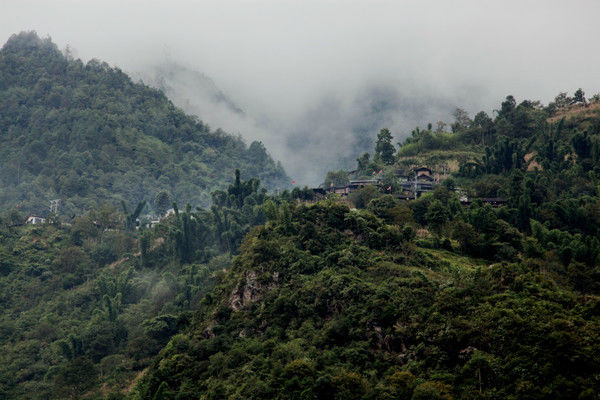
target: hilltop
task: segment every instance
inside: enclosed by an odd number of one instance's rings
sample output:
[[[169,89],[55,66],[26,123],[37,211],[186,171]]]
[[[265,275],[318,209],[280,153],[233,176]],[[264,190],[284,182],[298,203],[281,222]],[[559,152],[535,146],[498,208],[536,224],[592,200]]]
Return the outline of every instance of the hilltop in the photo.
[[[204,206],[210,204],[210,192],[223,187],[236,168],[241,169],[245,177],[257,177],[270,189],[287,184],[288,179],[281,165],[273,160],[259,141],[247,146],[240,137],[231,136],[219,129],[213,130],[197,118],[185,114],[171,103],[162,92],[133,81],[119,69],[94,59],[86,63],[61,53],[50,39],[41,39],[33,31],[11,36],[0,52],[0,182],[0,207],[45,214],[51,199],[62,199],[60,213],[69,216],[103,203],[118,204],[122,200],[129,204],[145,199],[151,201],[160,190],[166,190],[174,201]]]
[[[289,399],[497,399],[596,398],[600,389],[596,377],[600,370],[599,302],[600,286],[600,210],[598,169],[600,118],[596,105],[579,104],[560,95],[548,107],[528,100],[519,103],[508,95],[495,119],[481,112],[472,119],[460,112],[451,132],[418,129],[395,150],[389,130],[381,129],[373,157],[361,156],[356,170],[329,172],[324,186],[343,184],[351,193],[324,193],[325,199],[312,203],[309,190],[282,193],[279,205],[265,203],[266,224],[249,231],[231,268],[205,298],[188,330],[173,337],[138,383],[134,393],[138,399],[170,398]],[[405,174],[416,164],[449,171],[416,199],[403,197]],[[367,178],[374,175],[378,178],[354,189],[348,178]],[[502,196],[502,201],[489,205],[479,199],[485,196]]]
[[[441,183],[447,178],[451,178],[448,185],[469,197],[506,197],[510,196],[508,181],[511,175],[521,172],[530,172],[525,178],[527,187],[538,192],[530,198],[537,205],[549,200],[580,198],[585,195],[597,195],[596,176],[600,171],[598,164],[600,157],[600,95],[595,95],[588,101],[580,88],[573,98],[562,92],[546,106],[537,101],[524,100],[519,104],[513,96],[507,96],[500,106],[494,119],[481,110],[472,119],[467,112],[458,107],[454,113],[455,121],[449,124],[439,121],[435,129],[431,123],[424,128],[416,127],[406,139],[394,145],[391,132],[383,128],[378,136],[374,154],[365,153],[357,159],[356,169],[349,171],[330,171],[325,179],[324,187],[352,185],[352,181],[375,179],[379,181],[379,187],[389,189],[386,194],[411,195],[406,189],[414,179],[416,168],[427,168],[432,178],[427,185],[434,181]],[[571,186],[566,181],[566,176],[572,177]]]

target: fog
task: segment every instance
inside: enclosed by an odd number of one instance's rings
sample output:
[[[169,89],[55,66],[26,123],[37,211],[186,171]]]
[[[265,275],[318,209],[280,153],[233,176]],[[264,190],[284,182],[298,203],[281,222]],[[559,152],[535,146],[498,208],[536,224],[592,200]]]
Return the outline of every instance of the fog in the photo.
[[[549,102],[560,91],[572,92],[580,86],[590,95],[600,90],[599,52],[595,50],[600,1],[351,1],[285,1],[281,0],[192,2],[186,1],[18,1],[0,3],[0,41],[5,42],[11,34],[24,30],[35,30],[42,36],[48,35],[62,48],[69,46],[74,54],[85,61],[96,57],[131,74],[135,78],[163,89],[175,104],[198,116],[213,128],[220,127],[247,140],[261,140],[299,184],[319,184],[328,168],[352,167],[357,154],[371,149],[378,129],[388,126],[398,142],[416,126],[443,120],[450,123],[452,110],[458,105],[473,114],[482,109],[490,113],[506,95]]]

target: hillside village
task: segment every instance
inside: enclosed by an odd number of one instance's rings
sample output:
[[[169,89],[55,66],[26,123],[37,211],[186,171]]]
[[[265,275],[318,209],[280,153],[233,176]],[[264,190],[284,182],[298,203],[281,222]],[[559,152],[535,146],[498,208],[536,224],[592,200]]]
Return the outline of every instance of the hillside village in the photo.
[[[323,187],[311,188],[316,199],[324,198],[328,194],[335,194],[346,197],[352,193],[370,186],[374,187],[383,193],[391,194],[400,200],[410,201],[415,200],[425,194],[433,191],[436,186],[451,176],[446,167],[441,171],[435,171],[425,166],[420,166],[407,169],[394,171],[395,182],[400,190],[392,192],[392,185],[386,186],[381,178],[382,170],[373,172],[371,178],[367,177],[357,178],[357,170],[347,172],[348,184],[337,186],[332,183],[329,187]],[[502,197],[480,197],[479,200],[495,207],[505,205],[507,200]],[[468,207],[475,199],[471,198],[458,187],[452,189],[459,195],[460,203]]]
[[[394,182],[398,190],[391,191],[392,186],[386,186],[382,176],[383,170],[373,172],[371,177],[359,177],[356,170],[347,172],[348,182],[344,185],[337,185],[332,184],[327,187],[322,186],[311,189],[310,201],[318,201],[332,194],[339,196],[343,199],[347,199],[349,195],[367,187],[372,187],[385,194],[390,194],[400,200],[407,201],[416,200],[426,193],[432,192],[437,186],[452,176],[445,167],[440,171],[436,171],[423,165],[407,169],[399,169],[394,172]],[[170,208],[163,214],[155,215],[155,213],[139,214],[135,215],[135,230],[143,227],[152,228],[159,224],[161,220],[175,214],[174,208]],[[506,205],[506,199],[502,197],[477,197],[481,202],[496,207]],[[470,197],[458,187],[452,189],[458,194],[461,205],[468,206],[476,199]],[[36,215],[28,215],[24,223],[34,225],[47,223],[50,219]],[[51,204],[50,214],[57,213]]]
[[[412,168],[409,173],[400,172],[394,173],[397,183],[401,185],[403,192],[412,193],[414,199],[422,194],[432,190],[434,183],[439,183],[440,177],[434,177],[433,171],[426,167]],[[317,193],[334,193],[342,195],[347,195],[357,190],[369,185],[376,186],[382,186],[382,180],[380,176],[383,171],[375,172],[374,170],[372,178],[354,179],[350,178],[357,176],[356,171],[351,171],[347,174],[348,178],[348,183],[343,186],[336,186],[331,184],[329,188],[323,188],[323,191],[319,191],[318,188],[312,189]]]

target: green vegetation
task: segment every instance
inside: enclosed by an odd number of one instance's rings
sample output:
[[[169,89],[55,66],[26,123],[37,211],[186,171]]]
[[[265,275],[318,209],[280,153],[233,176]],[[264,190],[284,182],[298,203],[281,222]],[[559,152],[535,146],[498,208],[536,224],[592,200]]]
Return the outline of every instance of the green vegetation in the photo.
[[[344,199],[335,195],[316,202],[314,191],[305,187],[270,196],[257,177],[264,177],[271,186],[286,177],[256,141],[250,146],[179,112],[160,92],[132,82],[119,70],[91,60],[87,65],[62,55],[50,41],[23,33],[10,39],[0,52],[0,136],[5,144],[0,151],[1,192],[0,243],[0,398],[55,399],[443,399],[596,399],[600,393],[600,115],[599,96],[590,104],[580,89],[572,99],[562,93],[548,106],[507,96],[494,119],[481,111],[473,118],[458,108],[449,133],[443,123],[416,130],[395,151],[390,130],[380,130],[373,159],[367,152],[359,158],[355,176],[379,176],[384,186],[367,186]],[[424,163],[444,178],[432,191],[413,201],[399,200],[398,173]],[[42,210],[50,198],[66,199],[62,213],[90,210],[64,224],[64,215],[51,215],[47,224],[24,226],[21,211]],[[467,206],[459,200],[464,193],[474,197],[504,196],[507,204],[496,208],[476,198]],[[148,205],[164,219],[152,228],[136,222]],[[326,177],[327,186],[348,183],[348,173],[333,170]]]
[[[493,220],[491,228],[497,231],[492,242],[514,254],[514,260],[491,264],[459,255],[464,251],[457,243],[444,243],[433,237],[413,240],[414,221],[402,227],[384,222],[391,217],[380,213],[407,206],[391,201],[390,208],[374,207],[380,218],[368,211],[353,211],[335,202],[296,206],[282,205],[266,226],[255,228],[245,240],[230,272],[224,275],[198,311],[189,332],[174,336],[136,388],[137,399],[153,399],[159,391],[164,398],[307,399],[448,399],[452,398],[497,399],[593,398],[599,388],[596,376],[600,372],[597,287],[578,290],[578,278],[552,256],[552,251],[542,251],[534,259],[516,249],[523,245],[543,248],[536,238],[526,237],[502,220]],[[496,216],[496,211],[476,206],[454,222],[460,226],[483,212]],[[580,263],[581,273],[595,271]]]
[[[34,33],[21,33],[10,38],[0,51],[0,161],[0,209],[19,207],[22,211],[46,214],[50,199],[62,199],[60,213],[68,217],[101,204],[119,205],[122,200],[129,204],[152,199],[164,189],[178,203],[209,206],[211,191],[223,187],[236,168],[241,169],[246,177],[259,177],[269,189],[286,185],[288,180],[282,167],[272,160],[261,143],[253,142],[248,148],[239,137],[230,136],[219,129],[213,131],[204,123],[174,107],[162,92],[132,81],[123,71],[95,60],[84,63],[61,53],[49,39],[41,39]]]
[[[231,269],[206,298],[187,331],[173,337],[133,392],[138,399],[169,398],[393,399],[499,399],[596,398],[599,392],[600,356],[599,310],[600,280],[600,205],[596,142],[600,136],[600,110],[594,105],[557,106],[525,101],[519,104],[509,95],[494,121],[481,112],[472,120],[460,109],[452,133],[416,129],[387,167],[379,148],[373,161],[367,153],[359,158],[356,175],[368,176],[374,170],[393,186],[394,172],[406,165],[407,147],[419,148],[419,160],[435,155],[471,154],[461,160],[453,179],[446,179],[431,192],[411,202],[401,201],[372,185],[351,194],[348,199],[358,210],[351,210],[334,198],[310,205],[285,202],[268,213],[268,223],[249,232]],[[457,187],[474,196],[506,196],[507,205],[495,208],[476,199],[468,208],[460,203]],[[343,173],[339,171],[327,175],[328,182],[343,181]]]
[[[181,266],[167,261],[158,269],[141,269],[136,240],[124,227],[124,217],[111,209],[103,209],[78,218],[71,228],[50,225],[1,228],[2,275],[1,280],[3,312],[0,321],[2,333],[0,341],[2,369],[0,367],[1,398],[77,398],[102,384],[115,391],[126,386],[160,349],[173,333],[189,323],[190,315],[185,313],[210,285],[210,273],[228,263],[228,258],[214,259],[212,263]],[[189,302],[176,296],[191,284]]]
[[[123,398],[129,385],[173,335],[185,328],[192,319],[192,311],[201,307],[203,297],[229,266],[231,254],[236,252],[243,237],[252,226],[266,222],[263,210],[276,208],[256,179],[242,181],[238,170],[234,183],[225,191],[214,191],[211,209],[192,211],[189,204],[182,213],[175,207],[175,214],[166,218],[153,229],[136,231],[131,224],[132,218],[143,206],[142,202],[131,215],[124,204],[124,215],[109,207],[96,209],[74,219],[71,226],[58,223],[27,226],[13,226],[13,220],[22,221],[13,211],[0,219],[0,287],[3,312],[0,318],[0,384],[0,398],[46,399],[51,398]]]
[[[379,160],[385,164],[392,164],[394,161],[394,147],[391,142],[393,138],[389,129],[384,128],[380,132],[377,137],[375,152],[375,159]]]

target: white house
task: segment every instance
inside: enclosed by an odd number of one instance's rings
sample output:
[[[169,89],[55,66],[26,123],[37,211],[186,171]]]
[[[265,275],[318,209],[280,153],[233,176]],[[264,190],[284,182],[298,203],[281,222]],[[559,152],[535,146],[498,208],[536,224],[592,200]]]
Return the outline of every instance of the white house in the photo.
[[[40,216],[31,215],[27,217],[26,224],[39,224],[46,223],[46,218],[38,217]]]
[[[172,215],[175,215],[175,210],[173,208],[169,208],[171,209],[168,209],[164,215],[159,219],[161,220],[168,217]]]

